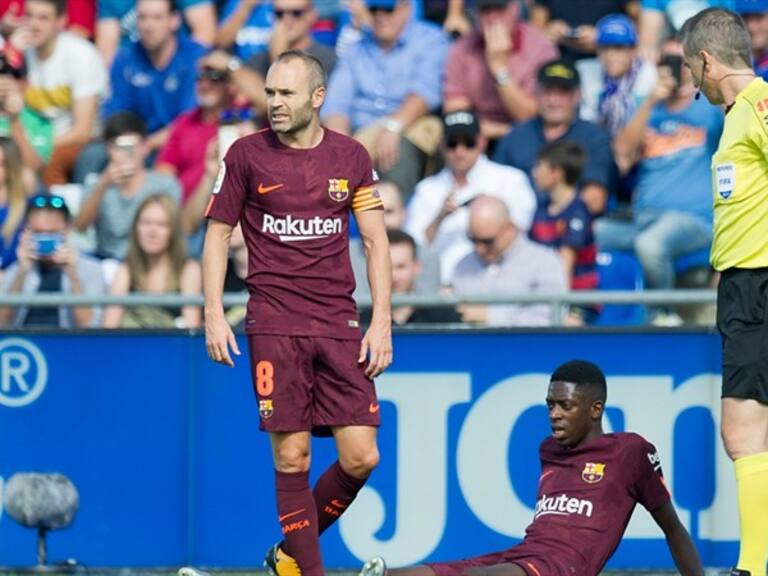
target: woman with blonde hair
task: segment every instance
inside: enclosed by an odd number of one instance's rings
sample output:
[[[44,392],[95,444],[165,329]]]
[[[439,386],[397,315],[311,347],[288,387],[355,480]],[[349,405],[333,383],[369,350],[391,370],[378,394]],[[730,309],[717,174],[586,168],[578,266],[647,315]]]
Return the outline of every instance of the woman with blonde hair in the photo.
[[[20,236],[24,226],[24,218],[28,197],[33,191],[34,186],[32,178],[26,177],[20,149],[10,137],[0,137],[0,270],[9,267],[16,259],[16,250]]]
[[[160,294],[165,293],[180,293],[186,295],[201,295],[202,285],[201,267],[198,262],[187,257],[178,209],[174,201],[165,195],[156,194],[147,197],[139,207],[133,222],[128,251],[124,262],[120,264],[113,280],[110,293],[114,295],[124,295],[130,293]],[[105,310],[103,327],[155,328],[174,327],[195,328],[201,325],[201,309],[196,306],[185,306],[181,308],[157,307],[134,307],[110,306]]]

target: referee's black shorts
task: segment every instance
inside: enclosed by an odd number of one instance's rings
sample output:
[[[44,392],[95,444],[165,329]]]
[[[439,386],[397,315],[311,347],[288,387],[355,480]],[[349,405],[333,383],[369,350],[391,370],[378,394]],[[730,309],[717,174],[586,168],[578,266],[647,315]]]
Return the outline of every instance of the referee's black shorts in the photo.
[[[722,272],[717,295],[717,325],[722,337],[723,372],[722,377],[722,397],[745,398],[754,399],[764,404],[768,404],[768,268],[750,269],[733,268]]]

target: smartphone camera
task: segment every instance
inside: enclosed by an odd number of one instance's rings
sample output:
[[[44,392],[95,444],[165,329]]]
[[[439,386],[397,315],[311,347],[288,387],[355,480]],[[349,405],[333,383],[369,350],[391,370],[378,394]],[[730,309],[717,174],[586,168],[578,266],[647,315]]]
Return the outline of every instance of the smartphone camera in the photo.
[[[63,242],[62,236],[57,234],[41,234],[33,234],[33,241],[35,246],[36,252],[39,257],[49,257],[57,251]]]
[[[676,87],[679,87],[681,83],[681,78],[683,62],[683,58],[681,56],[672,54],[666,54],[662,56],[659,65],[661,67],[665,67],[669,69],[675,81]]]

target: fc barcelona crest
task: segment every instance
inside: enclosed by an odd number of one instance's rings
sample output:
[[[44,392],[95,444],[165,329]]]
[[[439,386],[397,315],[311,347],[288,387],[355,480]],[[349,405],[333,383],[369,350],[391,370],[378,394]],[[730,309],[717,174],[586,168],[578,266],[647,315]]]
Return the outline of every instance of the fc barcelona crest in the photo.
[[[344,202],[349,196],[349,183],[347,179],[338,178],[340,179],[329,179],[329,183],[328,192],[331,199],[338,202]]]
[[[273,414],[273,401],[270,399],[263,399],[259,401],[259,413],[262,419],[266,419],[270,418]]]
[[[593,484],[597,483],[603,479],[605,467],[607,465],[600,463],[586,463],[581,475],[583,480],[588,483]]]

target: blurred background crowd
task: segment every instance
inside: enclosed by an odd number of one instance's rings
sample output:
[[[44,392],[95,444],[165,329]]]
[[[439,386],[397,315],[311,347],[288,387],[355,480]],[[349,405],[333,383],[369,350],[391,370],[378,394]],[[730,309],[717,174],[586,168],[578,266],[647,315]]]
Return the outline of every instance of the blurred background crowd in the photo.
[[[52,292],[81,294],[200,293],[203,214],[225,150],[237,138],[265,126],[264,79],[272,58],[288,49],[303,49],[322,61],[330,78],[321,118],[327,127],[353,136],[367,147],[378,171],[393,264],[395,294],[505,294],[604,289],[667,289],[711,286],[715,280],[708,265],[712,213],[710,162],[720,134],[724,112],[696,97],[690,71],[684,68],[675,32],[689,16],[711,5],[738,10],[751,33],[756,74],[768,78],[768,0],[172,0],[0,0],[0,293]],[[0,307],[0,326],[119,327],[199,327],[200,308]],[[543,326],[553,321],[549,304],[394,309],[394,323],[462,322],[490,326]],[[566,325],[649,322],[666,326],[683,323],[682,310],[658,306],[639,315],[630,307],[611,319],[604,306],[573,306],[563,313]],[[234,235],[226,291],[243,292],[248,257],[240,234]],[[361,296],[367,292],[362,248],[353,225],[350,254]],[[233,326],[243,323],[244,309],[228,311]]]

